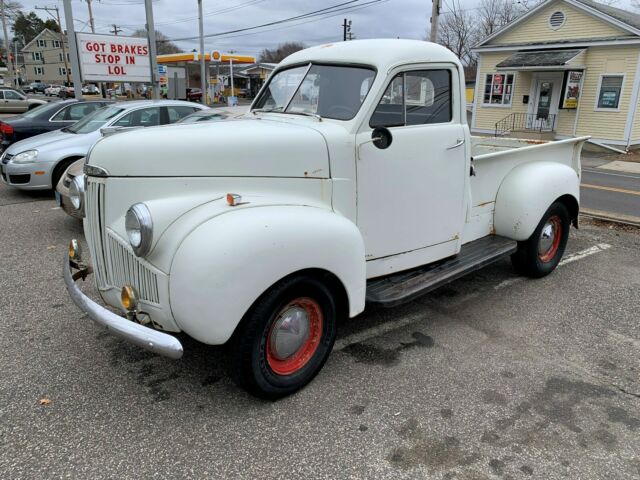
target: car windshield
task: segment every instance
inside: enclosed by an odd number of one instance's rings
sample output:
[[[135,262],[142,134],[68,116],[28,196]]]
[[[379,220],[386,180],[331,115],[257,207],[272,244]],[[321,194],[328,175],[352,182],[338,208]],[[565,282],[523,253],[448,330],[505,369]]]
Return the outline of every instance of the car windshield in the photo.
[[[124,109],[119,107],[111,106],[99,109],[90,114],[71,126],[62,130],[69,132],[79,134],[89,133],[95,131],[103,126],[113,117],[124,111]]]
[[[341,120],[350,120],[356,115],[372,84],[376,73],[372,68],[348,66],[308,64],[280,71],[271,77],[268,84],[254,104],[254,110],[289,113],[305,115],[319,115],[320,117]]]

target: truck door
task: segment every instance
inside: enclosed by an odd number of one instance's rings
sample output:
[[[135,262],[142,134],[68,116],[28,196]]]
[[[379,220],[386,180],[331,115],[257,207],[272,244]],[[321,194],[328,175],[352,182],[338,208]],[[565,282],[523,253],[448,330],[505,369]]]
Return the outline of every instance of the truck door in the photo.
[[[413,251],[438,244],[451,243],[451,254],[456,253],[464,221],[463,202],[467,172],[465,148],[465,129],[461,120],[459,77],[455,66],[404,71],[398,74],[392,79],[368,120],[361,128],[357,136],[357,221],[365,240],[367,260]],[[373,130],[378,127],[385,127],[391,135],[391,144],[386,148],[380,148],[371,141]]]

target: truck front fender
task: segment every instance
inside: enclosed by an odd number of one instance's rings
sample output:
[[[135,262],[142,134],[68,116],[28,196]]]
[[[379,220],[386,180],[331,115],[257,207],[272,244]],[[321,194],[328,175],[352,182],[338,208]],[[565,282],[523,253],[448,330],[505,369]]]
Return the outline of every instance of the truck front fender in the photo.
[[[194,338],[206,344],[223,344],[230,338],[238,324],[255,300],[279,280],[298,271],[313,269],[329,272],[340,281],[347,295],[350,317],[360,313],[364,308],[366,273],[364,243],[358,228],[349,220],[332,211],[315,207],[277,205],[238,209],[210,219],[191,231],[180,244],[171,264],[169,285],[171,310],[175,320],[181,329]]]
[[[546,211],[553,202],[562,197],[570,196],[577,207],[579,200],[579,191],[580,179],[576,171],[567,165],[551,162],[533,162],[520,165],[512,170],[504,179],[500,186],[497,194],[494,215],[494,226],[496,234],[520,241],[524,241],[530,237]]]

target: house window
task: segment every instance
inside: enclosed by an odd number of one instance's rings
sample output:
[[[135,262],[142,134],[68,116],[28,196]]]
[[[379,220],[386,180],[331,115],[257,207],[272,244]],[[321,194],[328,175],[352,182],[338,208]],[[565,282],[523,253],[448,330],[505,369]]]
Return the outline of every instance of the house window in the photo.
[[[54,40],[52,41],[53,43],[53,47],[56,48],[60,48],[61,46],[60,41],[58,40]]]
[[[510,106],[512,101],[514,80],[514,74],[507,73],[486,74],[485,87],[483,101],[484,105]]]
[[[62,62],[64,61],[63,56],[63,54],[61,53],[59,53],[59,61]]]
[[[42,39],[38,39],[37,42],[37,46],[42,48],[46,48],[46,40]]]
[[[38,66],[34,67],[35,76],[44,75],[44,68]]]
[[[42,59],[42,53],[40,52],[32,52],[32,60],[37,61],[41,61]]]
[[[61,76],[63,76],[67,74],[67,69],[66,69],[63,67],[59,67],[58,69],[60,77]],[[68,73],[71,74],[71,69],[68,69]]]
[[[620,105],[620,97],[621,97],[624,75],[620,74],[621,75],[604,75],[600,77],[600,83],[597,96],[597,102],[596,109],[609,110],[618,110]]]

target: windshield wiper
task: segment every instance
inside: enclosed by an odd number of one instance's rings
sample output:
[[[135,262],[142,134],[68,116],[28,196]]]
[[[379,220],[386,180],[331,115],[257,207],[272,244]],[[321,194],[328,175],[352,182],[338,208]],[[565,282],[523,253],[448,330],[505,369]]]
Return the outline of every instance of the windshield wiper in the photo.
[[[255,114],[256,113],[266,113],[275,112],[282,113],[281,107],[276,107],[278,108],[270,109],[265,109],[263,108],[259,109],[255,109],[251,110],[251,113]]]
[[[302,115],[312,117],[317,119],[318,121],[322,121],[322,117],[318,114],[309,112],[301,111],[292,112],[294,111],[286,111],[287,114]]]

